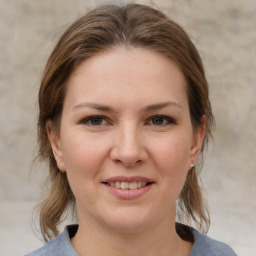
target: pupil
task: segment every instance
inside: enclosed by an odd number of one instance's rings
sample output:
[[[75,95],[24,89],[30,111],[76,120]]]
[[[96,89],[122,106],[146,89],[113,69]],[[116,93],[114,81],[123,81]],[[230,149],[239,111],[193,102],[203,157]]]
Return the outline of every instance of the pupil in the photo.
[[[157,117],[153,119],[153,123],[156,125],[161,125],[163,122],[163,118],[161,117]]]
[[[100,125],[102,122],[102,118],[98,117],[94,117],[96,118],[92,118],[91,123],[94,125]]]

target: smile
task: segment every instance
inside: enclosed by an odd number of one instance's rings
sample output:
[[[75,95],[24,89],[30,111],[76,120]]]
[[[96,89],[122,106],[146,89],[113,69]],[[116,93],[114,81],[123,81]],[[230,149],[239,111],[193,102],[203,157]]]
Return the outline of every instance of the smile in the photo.
[[[141,181],[127,182],[123,182],[117,181],[115,182],[108,182],[107,184],[112,187],[114,187],[118,189],[129,190],[133,190],[138,189],[147,185],[148,183],[149,182]]]
[[[124,176],[114,176],[103,181],[102,183],[109,192],[116,197],[123,199],[135,199],[140,197],[149,192],[152,188],[155,183],[155,181],[149,178],[140,176],[134,176],[130,177]]]

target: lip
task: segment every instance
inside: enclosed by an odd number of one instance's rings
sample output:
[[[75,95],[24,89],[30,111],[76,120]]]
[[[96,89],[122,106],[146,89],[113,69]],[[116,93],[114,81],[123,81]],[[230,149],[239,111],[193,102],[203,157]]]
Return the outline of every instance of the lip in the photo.
[[[151,190],[153,186],[155,183],[152,179],[140,176],[134,176],[130,177],[124,176],[116,176],[107,179],[102,182],[102,183],[109,192],[113,195],[121,199],[136,199],[143,196],[144,195]],[[114,187],[108,185],[109,182],[118,182],[116,181],[123,182],[133,182],[138,181],[151,183],[143,187],[136,189],[121,189]]]
[[[126,182],[136,182],[134,181],[142,182],[144,181],[150,183],[154,183],[154,180],[151,179],[146,177],[138,176],[130,176],[132,177],[124,176],[113,176],[115,177],[111,177],[105,180],[103,180],[103,183],[114,182],[118,182],[116,181],[123,182],[121,181]]]

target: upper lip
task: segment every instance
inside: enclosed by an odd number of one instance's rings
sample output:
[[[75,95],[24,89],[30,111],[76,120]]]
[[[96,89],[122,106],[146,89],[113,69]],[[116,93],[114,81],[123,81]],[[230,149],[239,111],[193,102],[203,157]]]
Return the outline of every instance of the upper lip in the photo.
[[[103,183],[116,182],[137,182],[135,181],[140,182],[144,182],[151,183],[155,181],[151,179],[146,177],[138,176],[133,176],[129,177],[125,176],[114,176],[104,180]]]

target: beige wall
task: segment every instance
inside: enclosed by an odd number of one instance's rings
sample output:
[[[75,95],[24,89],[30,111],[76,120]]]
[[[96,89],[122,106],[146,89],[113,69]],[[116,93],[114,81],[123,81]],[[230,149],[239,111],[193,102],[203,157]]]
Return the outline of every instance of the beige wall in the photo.
[[[208,195],[210,207],[212,212],[213,224],[210,234],[231,244],[235,248],[245,255],[256,240],[256,223],[255,219],[256,205],[256,65],[256,0],[235,0],[160,0],[154,2],[165,12],[181,24],[189,33],[199,50],[205,64],[206,71],[210,86],[211,99],[217,125],[214,133],[216,142],[210,148],[203,175],[203,181]],[[9,214],[13,214],[12,220],[18,221],[23,218],[15,206],[24,202],[28,208],[23,214],[30,214],[32,203],[38,198],[43,167],[34,166],[29,177],[29,172],[32,158],[36,151],[36,96],[40,79],[46,59],[58,37],[70,22],[90,8],[106,1],[80,0],[46,0],[42,1],[28,0],[16,0],[6,1],[2,0],[0,4],[0,57],[0,160],[1,164],[0,181],[0,203],[12,208],[14,212],[10,213],[0,205],[0,256],[1,254],[1,241],[9,241],[3,231],[7,226],[6,221],[10,218]],[[2,250],[8,251],[6,245],[2,245]],[[148,3],[154,1],[136,1],[140,3]]]

